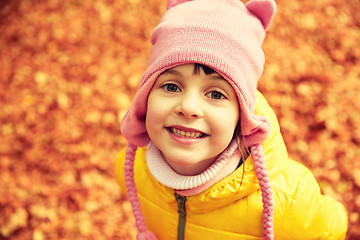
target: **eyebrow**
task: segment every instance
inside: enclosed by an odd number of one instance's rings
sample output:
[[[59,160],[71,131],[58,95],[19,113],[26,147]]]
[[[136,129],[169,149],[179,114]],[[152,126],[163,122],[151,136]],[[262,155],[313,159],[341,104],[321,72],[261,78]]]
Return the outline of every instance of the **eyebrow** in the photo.
[[[212,74],[208,75],[212,78],[210,79],[218,80],[222,80],[226,81],[225,78],[220,75],[221,74],[216,73],[216,75]]]
[[[166,70],[161,74],[170,74],[179,76],[183,76],[183,74],[179,71],[172,69],[168,69]]]

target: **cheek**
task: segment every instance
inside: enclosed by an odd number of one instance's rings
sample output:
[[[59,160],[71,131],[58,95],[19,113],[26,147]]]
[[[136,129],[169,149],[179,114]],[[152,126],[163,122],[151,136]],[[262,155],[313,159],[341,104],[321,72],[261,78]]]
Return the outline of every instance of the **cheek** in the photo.
[[[145,120],[147,132],[150,134],[154,131],[155,124],[160,122],[159,116],[152,108],[148,108],[146,116],[146,122]]]
[[[161,103],[162,102],[158,103],[160,102],[155,100],[157,99],[152,99],[150,95],[148,102],[146,116],[145,122],[146,124],[146,128],[149,134],[155,131],[158,127],[158,126],[162,124],[164,119],[164,114],[162,110]]]
[[[239,121],[239,117],[236,111],[235,113],[235,115],[233,111],[225,113],[217,115],[219,116],[215,119],[213,119],[213,126],[217,126],[212,130],[216,131],[216,135],[218,136],[218,141],[220,142],[221,141],[230,142],[233,138],[236,127]]]
[[[155,114],[154,113],[154,107],[151,100],[151,94],[148,99],[146,114],[145,123],[147,131],[149,134],[153,131],[152,130],[151,126],[153,126],[152,122],[156,122],[156,119],[153,118],[157,115]]]

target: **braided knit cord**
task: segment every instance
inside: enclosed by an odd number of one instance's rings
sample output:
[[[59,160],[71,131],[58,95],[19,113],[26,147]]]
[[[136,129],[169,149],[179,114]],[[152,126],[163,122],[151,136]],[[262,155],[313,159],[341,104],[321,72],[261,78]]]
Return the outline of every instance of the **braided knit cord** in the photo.
[[[269,176],[265,163],[265,159],[263,149],[261,144],[256,144],[251,147],[251,152],[257,177],[259,182],[260,188],[262,194],[263,210],[263,234],[265,240],[274,240],[273,219],[274,206],[272,192]]]
[[[124,177],[126,189],[127,189],[128,198],[131,204],[134,217],[136,222],[136,226],[138,231],[137,240],[156,240],[155,235],[151,232],[146,230],[145,220],[141,208],[140,202],[137,193],[134,177],[134,163],[137,146],[130,144],[127,145],[125,158],[124,169],[125,177]]]

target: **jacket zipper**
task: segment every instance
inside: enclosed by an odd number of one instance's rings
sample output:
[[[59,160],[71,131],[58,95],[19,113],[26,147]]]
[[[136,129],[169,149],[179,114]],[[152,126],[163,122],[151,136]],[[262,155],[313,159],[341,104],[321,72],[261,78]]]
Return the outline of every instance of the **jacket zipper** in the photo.
[[[187,200],[188,199],[184,196],[181,196],[176,193],[174,195],[178,205],[178,212],[179,216],[178,223],[178,228],[177,239],[180,240],[184,240],[185,238],[185,233],[186,215],[186,211],[185,204]]]

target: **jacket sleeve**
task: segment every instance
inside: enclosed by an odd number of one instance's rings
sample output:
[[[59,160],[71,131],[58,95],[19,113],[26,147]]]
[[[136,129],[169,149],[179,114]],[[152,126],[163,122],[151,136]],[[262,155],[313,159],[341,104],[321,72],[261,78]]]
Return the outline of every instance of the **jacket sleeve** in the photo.
[[[280,231],[279,235],[283,235],[287,239],[322,239],[333,240],[344,239],[346,235],[348,223],[347,213],[343,205],[332,198],[321,194],[319,186],[312,173],[308,169],[300,179],[299,183],[289,207],[287,216],[285,220],[289,230],[283,227]]]
[[[126,148],[123,148],[118,154],[115,161],[115,177],[117,182],[120,187],[122,192],[126,194],[126,191],[124,179],[124,168],[125,152]]]

